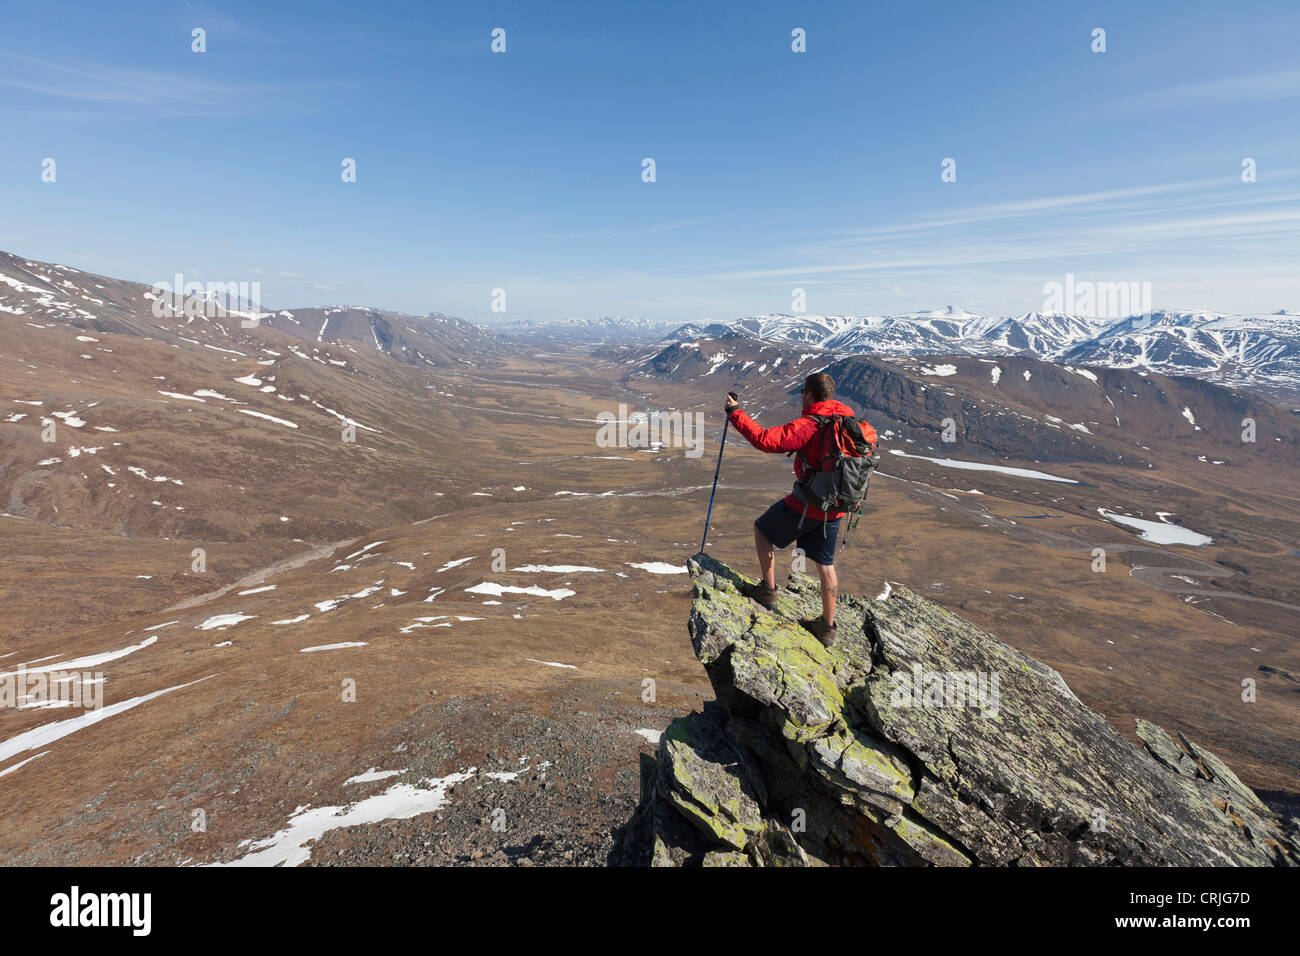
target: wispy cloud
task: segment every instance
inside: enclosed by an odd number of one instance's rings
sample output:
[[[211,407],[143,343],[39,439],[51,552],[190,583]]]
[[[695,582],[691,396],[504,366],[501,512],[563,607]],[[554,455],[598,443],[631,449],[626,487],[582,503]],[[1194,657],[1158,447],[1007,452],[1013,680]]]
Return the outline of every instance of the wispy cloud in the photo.
[[[716,268],[709,278],[725,281],[788,279],[813,282],[892,273],[1123,255],[1166,255],[1173,247],[1190,244],[1203,254],[1230,247],[1234,253],[1249,249],[1261,262],[1295,257],[1300,231],[1300,194],[1286,189],[1260,195],[1255,186],[1228,186],[1218,179],[1056,196],[974,208],[959,216],[883,226],[847,237],[792,246],[767,255],[747,268]],[[1116,201],[1149,200],[1132,208],[1116,208]]]
[[[1300,97],[1300,67],[1178,84],[1135,94],[1121,101],[1120,106],[1130,109],[1171,109],[1287,99]]]
[[[256,103],[287,93],[320,90],[326,86],[316,83],[248,83],[209,79],[189,73],[119,68],[86,63],[62,63],[0,49],[0,86],[26,91],[36,96],[92,104],[102,109],[109,108],[157,115],[159,111],[170,113],[230,114],[249,111]]]
[[[943,218],[920,218],[909,222],[857,231],[848,236],[825,241],[825,247],[850,246],[904,235],[998,221],[1019,219],[1034,214],[1091,208],[1095,209],[1114,208],[1123,202],[1233,183],[1232,178],[1216,178],[1042,197],[970,207]]]
[[[575,239],[608,238],[659,233],[687,229],[733,217],[735,213],[725,213],[656,224],[632,226],[616,229],[607,228],[585,232],[569,233],[544,233],[541,238],[552,239]]]

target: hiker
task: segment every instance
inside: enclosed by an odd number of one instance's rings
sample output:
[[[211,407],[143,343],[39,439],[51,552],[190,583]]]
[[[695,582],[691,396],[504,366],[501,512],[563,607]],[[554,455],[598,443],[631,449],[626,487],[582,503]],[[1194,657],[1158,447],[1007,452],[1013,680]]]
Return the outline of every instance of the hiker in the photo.
[[[754,522],[755,542],[761,575],[760,584],[743,586],[742,592],[770,611],[776,608],[775,551],[797,540],[799,549],[817,566],[822,598],[822,616],[799,622],[828,647],[834,642],[838,584],[833,562],[843,511],[833,511],[828,513],[803,502],[792,492],[776,502]],[[793,453],[796,481],[821,470],[825,449],[823,430],[828,427],[808,416],[854,416],[852,408],[834,399],[835,386],[832,377],[824,372],[808,375],[802,388],[802,415],[789,423],[766,429],[759,426],[730,394],[724,407],[730,424],[758,450],[773,453]],[[873,427],[864,421],[858,423],[864,441],[873,451],[878,438]]]

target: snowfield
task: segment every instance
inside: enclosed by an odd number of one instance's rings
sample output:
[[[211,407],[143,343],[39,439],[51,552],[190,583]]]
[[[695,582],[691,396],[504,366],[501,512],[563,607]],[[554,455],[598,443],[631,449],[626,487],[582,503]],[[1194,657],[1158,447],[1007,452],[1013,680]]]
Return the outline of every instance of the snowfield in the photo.
[[[573,590],[561,588],[552,590],[548,590],[538,587],[528,587],[506,586],[489,582],[484,582],[473,587],[465,589],[467,593],[479,594],[500,597],[507,593],[528,595],[540,597],[548,597],[556,601],[572,596],[577,593]]]
[[[530,573],[572,573],[591,572],[596,573],[603,572],[603,569],[588,566],[568,565],[527,565],[511,569],[513,572]]]
[[[644,562],[638,563],[626,562],[628,566],[635,568],[654,574],[686,574],[688,569],[684,566],[675,565],[663,562]]]
[[[295,423],[253,410],[243,408],[236,410],[241,413],[259,418],[292,428],[297,429],[299,426]]]
[[[237,624],[246,620],[252,619],[256,615],[246,615],[238,613],[229,613],[214,616],[207,619],[195,628],[200,630],[223,629]]]
[[[935,458],[907,453],[896,449],[890,449],[890,453],[901,457],[919,459],[950,468],[967,470],[990,471],[1015,476],[1063,483],[1078,484],[1077,480],[1064,478],[1035,470],[993,465],[984,463],[943,458]]]
[[[1213,542],[1211,537],[1165,521],[1153,521],[1110,512],[1099,508],[1099,513],[1108,520],[1138,531],[1141,539],[1157,544],[1203,546]]]
[[[87,712],[76,717],[39,726],[0,743],[0,763],[22,752],[45,746],[78,731],[94,725],[108,718],[132,709],[158,697],[209,679],[205,677],[196,681],[171,687]]]
[[[269,838],[256,842],[246,855],[229,863],[214,863],[214,867],[237,866],[297,866],[311,858],[310,844],[332,830],[413,817],[439,810],[449,802],[449,792],[453,787],[475,777],[475,768],[466,771],[426,780],[420,785],[396,784],[377,794],[348,806],[299,807],[289,818],[288,826]]]

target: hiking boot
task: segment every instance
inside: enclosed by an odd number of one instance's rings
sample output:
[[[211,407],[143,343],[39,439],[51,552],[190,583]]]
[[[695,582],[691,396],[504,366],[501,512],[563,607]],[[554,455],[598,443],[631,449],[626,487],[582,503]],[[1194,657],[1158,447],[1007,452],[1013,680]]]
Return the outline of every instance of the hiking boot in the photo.
[[[777,593],[775,589],[767,586],[763,581],[755,584],[743,584],[740,589],[743,595],[752,599],[768,610],[775,610],[777,605]]]
[[[837,632],[835,624],[828,624],[823,617],[800,620],[800,624],[817,638],[825,647],[829,648],[835,640]]]

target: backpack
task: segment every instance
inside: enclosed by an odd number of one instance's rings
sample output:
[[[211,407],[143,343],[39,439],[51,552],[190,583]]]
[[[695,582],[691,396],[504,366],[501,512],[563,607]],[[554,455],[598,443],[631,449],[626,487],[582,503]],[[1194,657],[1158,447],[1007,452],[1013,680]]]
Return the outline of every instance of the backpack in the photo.
[[[804,518],[810,506],[827,513],[840,511],[852,514],[860,512],[867,490],[871,470],[878,465],[878,459],[871,456],[869,446],[856,419],[851,416],[806,415],[819,425],[818,439],[823,452],[818,471],[813,471],[801,453],[796,453],[805,470],[803,478],[795,482],[793,492],[796,498],[804,503]]]

